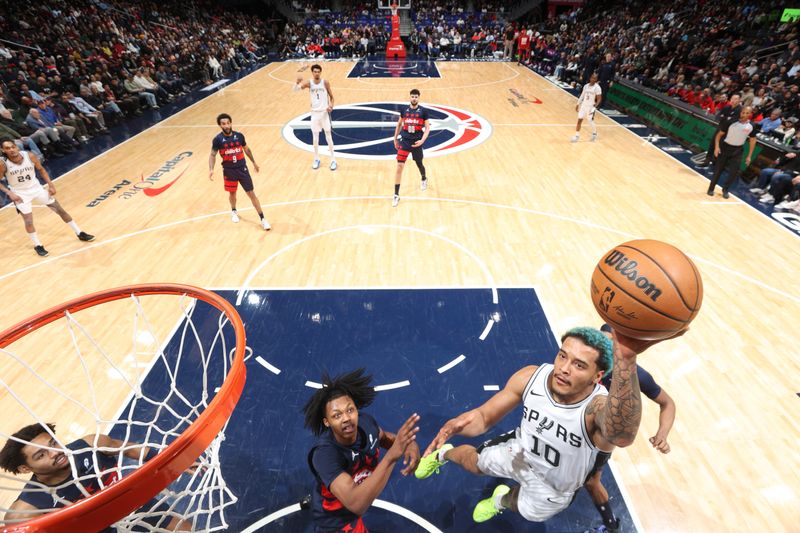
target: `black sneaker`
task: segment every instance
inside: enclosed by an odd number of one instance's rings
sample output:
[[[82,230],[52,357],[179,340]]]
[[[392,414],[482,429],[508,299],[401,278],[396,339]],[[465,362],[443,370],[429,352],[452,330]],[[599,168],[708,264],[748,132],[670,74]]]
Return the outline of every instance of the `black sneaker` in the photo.
[[[94,240],[95,236],[89,234],[83,231],[81,231],[77,236],[80,240],[86,242],[90,242]]]
[[[42,246],[44,245],[39,245],[34,247],[34,249],[39,256],[45,257],[49,255],[49,252]]]
[[[728,191],[724,190],[723,191],[722,197],[725,199],[727,199],[729,198],[729,194]]]

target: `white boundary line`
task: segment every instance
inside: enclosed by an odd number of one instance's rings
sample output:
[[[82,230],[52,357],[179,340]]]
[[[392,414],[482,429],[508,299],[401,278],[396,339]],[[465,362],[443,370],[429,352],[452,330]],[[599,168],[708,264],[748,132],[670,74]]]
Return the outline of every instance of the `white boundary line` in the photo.
[[[499,391],[500,389],[499,385],[484,385],[483,388],[484,391]]]
[[[241,288],[238,292],[235,306],[241,305],[244,293],[248,289],[250,281],[270,262],[275,258],[297,246],[315,238],[345,231],[358,230],[362,231],[374,229],[403,230],[422,234],[442,240],[461,250],[474,260],[485,275],[492,291],[492,300],[495,305],[499,302],[494,278],[484,262],[470,250],[458,242],[433,232],[414,227],[388,224],[360,224],[349,226],[340,227],[309,235],[291,243],[273,253],[249,273],[245,279]]]
[[[304,385],[308,387],[316,389],[320,389],[323,387],[322,384],[311,381],[306,381]]]
[[[403,380],[405,381],[398,382],[382,385],[378,385],[373,388],[377,392],[389,390],[396,389],[408,386],[410,386],[410,380]]]
[[[506,205],[473,200],[406,196],[403,201],[424,201],[473,205],[503,209],[552,218],[606,231],[629,239],[644,238],[641,236],[628,233],[618,229],[605,226],[586,220],[582,220],[564,215],[546,212],[519,206]],[[139,235],[208,218],[219,216],[229,216],[229,210],[226,210],[172,222],[122,235],[107,240],[94,243],[60,255],[49,257],[43,260],[0,276],[0,281],[17,274],[43,266],[57,260],[88,251],[94,248]],[[694,255],[689,255],[692,259],[719,269],[792,301],[800,304],[800,296],[795,296],[775,287],[769,285],[747,275],[730,269]],[[336,197],[294,200],[269,204],[262,204],[267,208],[272,208],[300,204],[333,201],[357,201],[372,200],[387,201],[391,198],[387,196],[355,196],[351,197]],[[240,212],[254,209],[251,207],[241,207]]]
[[[425,91],[442,90],[449,91],[459,89],[465,89],[484,86],[497,84],[509,81],[520,76],[519,71],[512,68],[507,63],[503,62],[502,65],[512,71],[513,75],[509,77],[498,80],[475,84],[458,86],[430,87],[425,87]],[[382,88],[374,85],[371,87],[337,87],[337,91],[369,91],[373,92]],[[268,73],[269,77],[279,82],[285,83],[294,84],[294,81],[290,81],[278,78],[272,74],[280,68],[277,68]],[[391,86],[393,87],[384,87],[383,90],[388,91],[393,91],[404,90],[406,86],[400,87]],[[488,62],[460,62],[463,63],[490,63]],[[420,79],[418,78],[404,78],[412,81]],[[436,80],[436,78],[421,78],[429,80]],[[441,79],[445,79],[441,74],[441,70],[439,70]],[[281,65],[289,64],[289,62],[283,62]],[[352,79],[360,80],[360,78],[354,78]]]
[[[482,333],[479,338],[482,342],[487,337],[493,326],[495,322],[494,320],[490,318]]]
[[[437,373],[441,374],[449,370],[462,362],[466,359],[465,355],[461,354],[448,363],[437,369]]]
[[[413,512],[396,504],[384,500],[376,499],[371,506],[383,509],[403,517],[420,527],[429,533],[444,533],[427,520]],[[295,503],[272,513],[265,517],[260,519],[244,529],[241,533],[254,533],[271,523],[290,514],[301,510],[299,503]]]
[[[259,364],[267,369],[276,375],[279,375],[281,372],[281,370],[271,364],[260,356],[256,356],[256,360]]]

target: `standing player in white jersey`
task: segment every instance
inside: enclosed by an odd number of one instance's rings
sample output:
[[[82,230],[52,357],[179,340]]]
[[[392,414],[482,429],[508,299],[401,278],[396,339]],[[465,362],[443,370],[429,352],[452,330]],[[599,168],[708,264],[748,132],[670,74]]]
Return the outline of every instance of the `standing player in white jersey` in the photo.
[[[492,496],[478,503],[473,512],[473,521],[484,522],[506,509],[518,512],[529,521],[543,522],[566,508],[587,477],[616,446],[628,446],[633,442],[640,424],[642,405],[636,366],[636,355],[660,341],[645,341],[629,338],[615,332],[613,343],[595,328],[580,327],[569,330],[561,339],[562,343],[553,364],[524,367],[513,375],[503,389],[482,405],[446,422],[427,449],[415,473],[418,479],[427,478],[448,461],[453,461],[471,473],[513,479],[519,484],[512,489],[505,485],[496,486]],[[473,437],[485,433],[521,403],[523,407],[521,424],[514,430],[486,442],[478,448],[468,445],[454,446],[444,443],[454,435]],[[598,381],[613,368],[611,385],[608,392]]]
[[[33,202],[47,206],[58,214],[73,230],[81,241],[88,242],[94,240],[94,236],[83,232],[68,213],[61,206],[55,198],[56,190],[47,172],[35,155],[25,151],[20,151],[12,140],[3,140],[0,146],[4,155],[0,160],[0,177],[5,177],[7,186],[0,183],[0,190],[7,195],[23,218],[26,230],[37,254],[44,257],[49,254],[38,238],[33,222],[32,207]],[[37,171],[47,185],[46,189],[38,182],[36,175]]]
[[[593,72],[590,77],[589,83],[584,86],[578,102],[576,105],[576,110],[578,114],[576,129],[576,134],[570,139],[573,143],[579,141],[581,126],[584,118],[588,118],[592,131],[592,143],[597,139],[597,131],[594,119],[594,115],[602,100],[602,90],[600,86],[597,82],[599,76]]]
[[[334,146],[331,128],[331,115],[334,104],[334,98],[329,81],[321,79],[322,68],[318,63],[311,66],[312,80],[304,81],[302,77],[298,77],[294,90],[309,89],[311,104],[311,128],[313,140],[313,145],[315,158],[312,165],[312,169],[318,169],[320,165],[319,152],[319,131],[324,130],[331,157],[330,170],[336,170],[337,164],[335,159]]]

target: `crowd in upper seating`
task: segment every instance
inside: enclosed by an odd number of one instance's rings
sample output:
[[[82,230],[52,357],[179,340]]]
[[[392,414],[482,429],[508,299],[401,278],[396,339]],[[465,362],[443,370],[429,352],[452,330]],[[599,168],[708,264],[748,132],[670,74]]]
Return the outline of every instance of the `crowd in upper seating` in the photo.
[[[588,5],[578,17],[557,19],[535,27],[533,62],[554,69],[560,79],[582,82],[601,65],[606,54],[610,52],[616,75],[678,98],[711,114],[726,106],[732,94],[740,93],[743,105],[754,106],[754,120],[762,125],[762,132],[777,131],[783,136],[800,118],[800,48],[797,44],[797,25],[779,22],[781,9],[773,3],[739,4],[683,0],[661,3],[639,0],[617,4]],[[774,46],[775,54],[758,56],[759,51]]]
[[[378,9],[375,4],[360,2],[347,3],[342,11],[331,11],[328,1],[305,2],[295,1],[294,8],[303,11],[304,18],[302,22],[287,25],[285,32],[279,38],[281,58],[323,57],[327,58],[358,57],[383,51],[391,35],[390,12]],[[416,0],[412,3],[411,16],[413,28],[408,40],[411,53],[423,55],[433,58],[491,56],[502,52],[501,36],[502,32],[502,22],[493,2],[476,2],[476,9],[468,12],[462,3],[437,0]]]
[[[0,42],[0,138],[11,138],[41,158],[56,157],[80,148],[91,136],[107,132],[108,127],[183,96],[192,86],[210,82],[226,73],[253,64],[266,53],[265,47],[273,31],[264,21],[210,1],[140,2],[135,3],[118,0],[48,0],[30,3],[12,3],[3,0],[0,33],[6,42]]]

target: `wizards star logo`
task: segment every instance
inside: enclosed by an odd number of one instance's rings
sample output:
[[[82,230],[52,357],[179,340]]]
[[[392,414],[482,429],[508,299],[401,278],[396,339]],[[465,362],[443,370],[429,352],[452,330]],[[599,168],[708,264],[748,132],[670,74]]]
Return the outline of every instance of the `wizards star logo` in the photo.
[[[336,106],[331,115],[333,139],[337,157],[352,159],[373,160],[387,160],[396,157],[393,139],[395,128],[401,112],[408,106],[409,102],[369,102]],[[482,143],[491,136],[492,126],[486,119],[472,112],[446,105],[424,103],[419,105],[428,110],[431,131],[424,147],[426,158],[447,155],[474,147]],[[287,142],[305,151],[313,152],[310,112],[293,119],[283,127],[282,133]],[[323,154],[328,154],[323,133],[320,139],[320,149]]]

